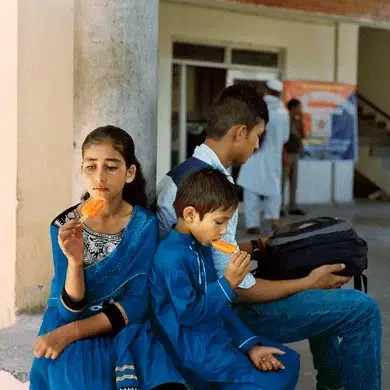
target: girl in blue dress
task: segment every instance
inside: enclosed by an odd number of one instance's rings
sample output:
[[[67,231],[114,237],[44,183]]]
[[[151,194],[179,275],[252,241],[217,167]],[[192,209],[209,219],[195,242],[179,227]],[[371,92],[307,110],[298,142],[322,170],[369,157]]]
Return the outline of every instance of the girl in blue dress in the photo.
[[[146,208],[145,180],[136,157],[132,138],[123,130],[113,126],[105,126],[91,132],[83,143],[82,175],[88,191],[84,200],[89,198],[104,200],[104,206],[99,215],[80,224],[81,210],[86,201],[68,209],[55,218],[50,226],[55,274],[52,282],[51,293],[47,308],[35,347],[35,357],[30,376],[31,390],[70,390],[163,389],[185,389],[182,379],[172,364],[170,359],[151,331],[147,314],[148,302],[148,276],[156,248],[158,229],[156,219]]]

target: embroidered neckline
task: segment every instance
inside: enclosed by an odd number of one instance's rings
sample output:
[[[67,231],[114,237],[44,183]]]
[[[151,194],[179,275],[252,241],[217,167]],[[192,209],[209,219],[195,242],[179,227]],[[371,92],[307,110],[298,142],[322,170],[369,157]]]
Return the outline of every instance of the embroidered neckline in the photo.
[[[97,232],[88,227],[86,224],[83,224],[83,230],[89,234],[94,236],[96,237],[103,238],[108,240],[113,239],[120,239],[123,235],[128,225],[132,218],[134,212],[134,208],[133,211],[125,225],[119,233],[105,233]],[[74,211],[75,216],[78,220],[81,217],[76,207]]]

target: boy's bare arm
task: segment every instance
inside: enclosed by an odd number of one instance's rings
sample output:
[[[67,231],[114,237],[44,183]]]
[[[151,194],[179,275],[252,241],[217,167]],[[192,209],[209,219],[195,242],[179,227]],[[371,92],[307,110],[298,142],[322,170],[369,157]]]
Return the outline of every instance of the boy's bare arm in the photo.
[[[270,302],[287,297],[302,291],[310,289],[309,288],[307,281],[303,279],[283,281],[272,281],[261,279],[256,279],[256,284],[248,289],[238,288],[234,290],[239,297],[236,302],[241,303],[261,303]]]
[[[351,278],[334,275],[333,274],[341,271],[346,267],[342,264],[336,264],[334,265],[326,265],[313,270],[310,275],[304,278],[292,280],[272,281],[261,279],[256,279],[256,284],[252,287],[248,289],[236,288],[235,291],[239,297],[237,302],[244,303],[261,303],[270,302],[290,296],[297,293],[311,289],[331,289],[338,288],[348,282]]]

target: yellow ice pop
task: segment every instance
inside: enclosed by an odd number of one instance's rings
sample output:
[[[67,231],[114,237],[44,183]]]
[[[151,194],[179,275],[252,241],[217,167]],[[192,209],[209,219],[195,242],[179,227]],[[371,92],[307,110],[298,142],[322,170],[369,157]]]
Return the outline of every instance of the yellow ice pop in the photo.
[[[83,207],[81,211],[82,217],[80,218],[80,222],[82,223],[88,218],[93,218],[97,216],[104,206],[105,200],[97,199],[92,199],[87,202]]]
[[[233,254],[237,251],[237,247],[234,245],[226,242],[222,240],[217,240],[212,242],[212,246],[223,253],[228,254]]]

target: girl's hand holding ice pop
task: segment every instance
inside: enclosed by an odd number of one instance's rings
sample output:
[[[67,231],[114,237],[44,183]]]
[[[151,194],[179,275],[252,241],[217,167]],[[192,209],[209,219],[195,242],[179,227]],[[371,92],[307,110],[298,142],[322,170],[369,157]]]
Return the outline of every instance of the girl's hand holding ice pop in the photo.
[[[79,220],[71,220],[66,223],[59,229],[58,240],[59,245],[68,260],[68,265],[71,267],[81,267],[83,264],[83,260],[84,242],[82,232],[82,225]]]
[[[81,267],[83,264],[83,258],[84,244],[82,230],[82,223],[88,218],[95,218],[104,206],[104,200],[92,199],[87,202],[83,207],[81,211],[82,217],[78,220],[72,220],[66,223],[60,228],[58,236],[58,242],[63,252],[68,260],[68,265],[72,267]]]

